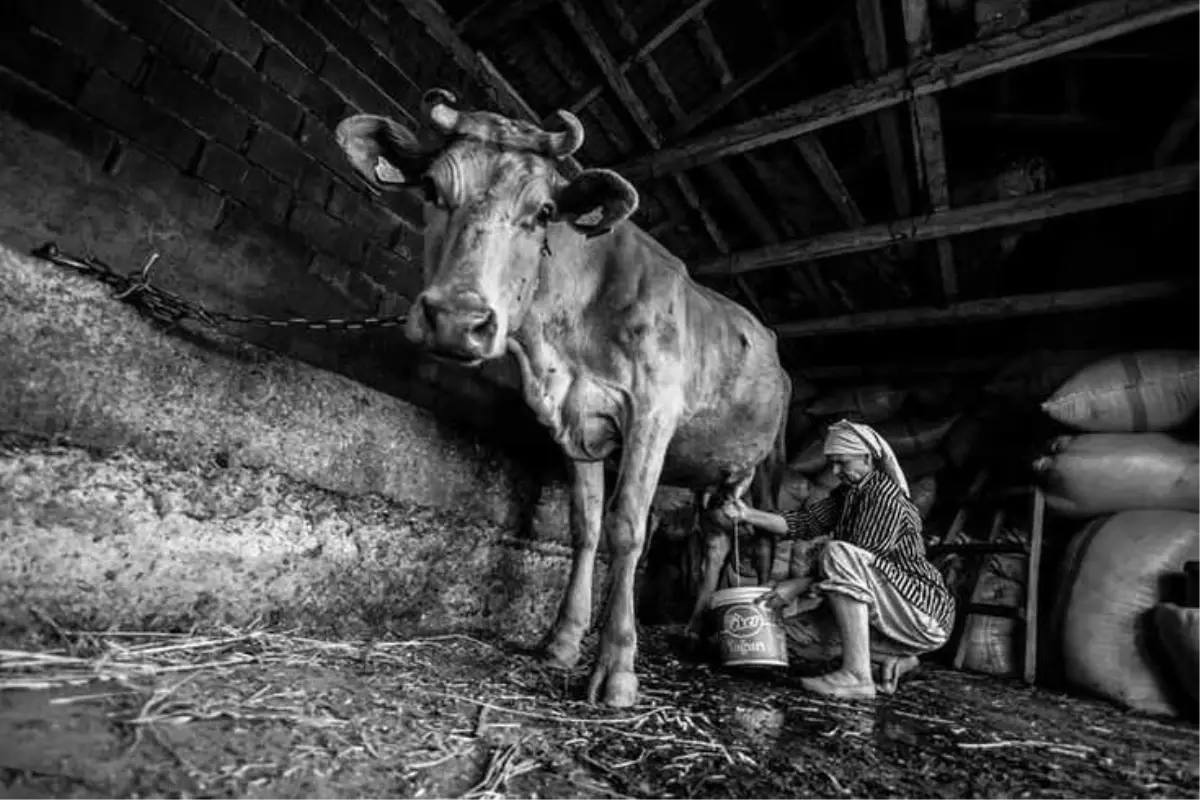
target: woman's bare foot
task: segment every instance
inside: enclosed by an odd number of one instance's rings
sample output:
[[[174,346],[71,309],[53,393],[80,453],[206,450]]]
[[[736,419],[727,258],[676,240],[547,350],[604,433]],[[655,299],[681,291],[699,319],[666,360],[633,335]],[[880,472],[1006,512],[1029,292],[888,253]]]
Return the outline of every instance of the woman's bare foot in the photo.
[[[880,679],[878,688],[881,693],[892,694],[896,691],[899,679],[906,674],[919,666],[919,660],[914,656],[898,656],[886,658],[880,662]]]
[[[819,695],[842,699],[874,699],[876,692],[876,687],[870,675],[858,675],[843,669],[820,676],[801,678],[800,683],[805,689]]]

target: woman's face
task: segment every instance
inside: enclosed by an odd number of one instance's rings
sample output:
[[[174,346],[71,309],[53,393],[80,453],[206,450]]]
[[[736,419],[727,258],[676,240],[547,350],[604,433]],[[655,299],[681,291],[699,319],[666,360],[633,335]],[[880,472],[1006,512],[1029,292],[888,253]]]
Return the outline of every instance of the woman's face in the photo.
[[[831,464],[833,475],[840,481],[846,484],[853,485],[858,483],[872,471],[872,465],[869,456],[832,455],[828,457]]]

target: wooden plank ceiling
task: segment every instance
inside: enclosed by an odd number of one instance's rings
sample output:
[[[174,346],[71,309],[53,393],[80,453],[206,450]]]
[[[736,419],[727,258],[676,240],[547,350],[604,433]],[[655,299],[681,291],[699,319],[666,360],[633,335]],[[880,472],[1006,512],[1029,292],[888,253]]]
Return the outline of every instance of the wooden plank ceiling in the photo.
[[[1175,0],[854,0],[596,0],[396,0],[419,19],[461,67],[486,87],[498,111],[547,124],[558,107],[578,113],[588,133],[578,164],[613,167],[636,183],[643,200],[635,221],[687,262],[693,275],[739,300],[780,333],[785,356],[800,365],[820,355],[858,357],[833,343],[839,336],[866,331],[903,331],[987,320],[1012,320],[1194,296],[1195,259],[1164,256],[1174,235],[1195,251],[1197,90],[1196,1]],[[1142,252],[1139,264],[1084,253],[1073,244],[1097,235]],[[1073,265],[1090,256],[1096,268],[1086,272]],[[1147,215],[1154,220],[1154,239],[1145,236]]]

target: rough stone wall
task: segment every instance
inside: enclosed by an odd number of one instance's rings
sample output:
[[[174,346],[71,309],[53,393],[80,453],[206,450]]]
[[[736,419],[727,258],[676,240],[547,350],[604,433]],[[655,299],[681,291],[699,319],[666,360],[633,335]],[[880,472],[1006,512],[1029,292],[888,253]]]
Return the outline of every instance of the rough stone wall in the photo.
[[[373,495],[351,496],[317,489],[271,468],[172,463],[123,448],[100,455],[80,448],[0,445],[0,631],[22,632],[47,617],[64,626],[91,629],[114,627],[149,630],[255,624],[292,626],[336,636],[454,630],[489,630],[533,642],[549,626],[569,572],[567,548],[521,541],[496,523],[473,516]]]
[[[466,626],[528,631],[545,626],[569,568],[563,493],[545,492],[538,473],[434,415],[346,378],[226,337],[165,334],[97,282],[0,246],[0,440],[10,443],[0,454],[0,625],[21,627],[35,606],[71,624],[136,624],[245,623],[260,615],[317,626],[395,624],[405,629]]]

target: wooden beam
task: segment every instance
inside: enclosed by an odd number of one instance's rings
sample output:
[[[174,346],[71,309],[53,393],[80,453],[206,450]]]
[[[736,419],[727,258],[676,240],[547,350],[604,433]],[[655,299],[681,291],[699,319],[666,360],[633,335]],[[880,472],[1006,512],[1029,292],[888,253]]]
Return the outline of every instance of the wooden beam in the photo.
[[[482,17],[491,15],[498,10],[501,6],[510,5],[509,0],[481,0],[466,14],[452,25],[454,32],[460,35],[464,35],[468,29]]]
[[[1083,114],[1006,111],[966,111],[947,109],[941,112],[940,116],[943,121],[953,126],[1002,127],[1024,128],[1036,130],[1040,133],[1061,133],[1065,135],[1080,135],[1087,132],[1099,132],[1103,130],[1120,130],[1121,122]]]
[[[933,55],[864,83],[843,87],[770,113],[652,153],[613,167],[632,180],[678,171],[785,140],[957,86],[1037,62],[1197,12],[1195,0],[1097,0],[1093,3],[1046,18],[1016,31],[945,53]]]
[[[464,35],[473,28],[485,26],[491,30],[501,30],[553,2],[553,0],[481,0],[477,6],[452,27],[456,34]],[[439,7],[439,13],[444,13]],[[400,0],[403,4],[406,0]]]
[[[910,121],[914,146],[917,182],[929,200],[929,208],[936,213],[949,208],[949,189],[939,105],[935,96],[915,97],[910,106]],[[902,6],[909,63],[927,56],[932,52],[931,28],[927,0],[904,0]],[[943,238],[936,241],[936,247],[943,297],[946,302],[953,302],[958,294],[957,270],[954,263],[953,246],[949,239]]]
[[[805,296],[811,299],[822,314],[828,315],[834,312],[835,302],[832,292],[820,274],[817,265],[810,261],[798,263],[793,269],[788,271],[788,275],[795,280],[797,286]],[[792,236],[811,236],[811,228],[802,217],[779,214],[778,221],[785,235]],[[764,187],[770,187],[776,178],[773,172],[773,167],[764,163],[755,153],[750,153],[744,158]]]
[[[818,41],[828,34],[837,24],[837,20],[831,20],[824,23],[811,33],[797,39],[770,62],[751,75],[735,80],[713,95],[700,106],[688,114],[668,133],[667,138],[673,141],[681,138],[727,107],[745,93],[756,86],[801,53],[809,49]]]
[[[905,153],[900,130],[900,119],[895,108],[888,108],[880,110],[876,118],[883,147],[895,212],[898,217],[906,217],[911,214],[912,206],[909,192]],[[870,77],[875,78],[887,72],[889,64],[881,0],[856,0],[856,7],[862,44]]]
[[[847,382],[892,379],[901,385],[924,378],[951,375],[968,375],[997,371],[1018,360],[1028,357],[1028,352],[1003,353],[925,361],[894,361],[848,364],[825,364],[809,366],[795,370],[796,374],[813,381]],[[1070,358],[1082,364],[1113,354],[1115,347],[1064,350],[1040,351],[1052,360],[1056,357],[1061,359]]]
[[[623,75],[633,66],[645,58],[681,28],[705,10],[715,0],[694,0],[683,11],[673,18],[635,50],[634,54],[616,65],[617,72]],[[568,110],[577,113],[593,101],[604,90],[604,84],[597,84],[583,93],[574,101],[567,106]]]
[[[847,226],[858,228],[865,224],[865,218],[823,146],[814,134],[794,139],[794,145],[819,185]]]
[[[578,0],[560,0],[560,5],[570,24],[580,38],[625,109],[651,148],[656,149],[662,145],[662,137],[645,106],[613,57]],[[672,178],[688,205],[692,207],[699,216],[704,227],[719,252],[726,253],[730,250],[727,241],[701,200],[698,191],[686,176],[675,174]],[[660,73],[658,77],[661,84],[666,85]]]
[[[697,191],[691,181],[680,175],[675,175],[677,186],[700,215],[711,238],[720,252],[727,253],[729,248],[723,235],[700,199]],[[644,64],[653,85],[673,115],[677,119],[683,116],[682,106],[652,55],[647,55]],[[636,31],[618,0],[602,0],[605,8],[616,25],[618,34],[631,47],[636,41]],[[733,284],[764,323],[770,322],[759,300],[743,276],[735,276]],[[735,176],[723,165],[710,165],[708,172],[726,192],[741,190]],[[742,191],[748,204],[737,206],[752,224],[767,225],[748,194]]]
[[[947,307],[905,308],[775,325],[775,332],[782,338],[813,337],[894,329],[909,329],[941,325],[1013,319],[1030,316],[1092,310],[1177,297],[1189,288],[1186,283],[1174,281],[1155,281],[1127,285],[1042,294],[1021,295],[963,302]]]
[[[424,25],[431,37],[445,49],[455,63],[487,91],[490,99],[497,109],[514,118],[537,122],[539,117],[485,55],[468,45],[454,30],[453,26],[434,0],[398,0],[412,17]],[[578,161],[571,156],[559,161],[561,170],[568,177],[572,177],[582,171]]]
[[[753,271],[807,260],[883,248],[900,241],[920,241],[1042,220],[1194,191],[1197,186],[1198,165],[1194,163],[1060,188],[1040,193],[1014,197],[903,220],[881,223],[738,253],[697,264],[693,270],[695,274],[730,274]]]
[[[790,46],[799,45],[799,50],[805,50],[835,30],[846,29],[847,14],[843,8],[837,10],[806,36],[794,36],[789,34],[773,0],[757,0],[766,26],[769,31],[775,51],[787,54]],[[786,272],[789,278],[806,296],[814,301],[820,313],[826,316],[832,314],[839,306],[852,313],[858,309],[852,298],[840,285],[835,289],[813,262],[806,262]],[[773,169],[764,165],[754,153],[747,153],[744,157],[768,192],[774,192],[779,183]],[[794,238],[798,234],[808,236],[812,234],[803,214],[789,214],[785,212],[778,215],[785,234]],[[805,79],[794,60],[786,59],[776,62],[785,67],[793,85],[803,86]],[[803,137],[826,164],[832,165],[817,136]],[[750,116],[745,102],[738,102],[736,107],[740,116]],[[872,153],[867,160],[872,160],[876,153]]]
[[[891,361],[871,363],[814,365],[798,368],[795,372],[804,378],[815,381],[843,382],[936,376],[977,374],[999,369],[1006,363],[1018,359],[1018,354],[1007,356],[982,356],[931,361],[901,362]]]
[[[693,22],[692,29],[702,56],[708,61],[710,67],[717,75],[720,86],[724,88],[733,83],[734,77],[722,50],[711,28],[703,15],[698,15]]]
[[[1190,97],[1170,125],[1155,152],[1154,161],[1154,167],[1162,167],[1168,164],[1191,131],[1197,124],[1200,111],[1200,84],[1196,84],[1193,89]]]
[[[816,134],[799,137],[793,141],[795,146],[819,185],[847,226],[853,229],[859,228],[867,224],[864,216]],[[896,280],[894,265],[881,252],[869,252],[864,255],[867,262],[895,294],[906,299],[911,296],[906,286]]]

